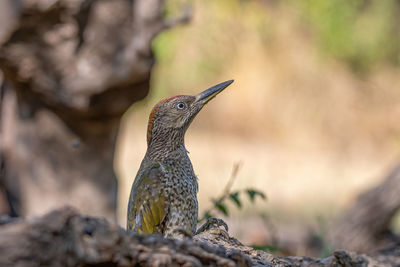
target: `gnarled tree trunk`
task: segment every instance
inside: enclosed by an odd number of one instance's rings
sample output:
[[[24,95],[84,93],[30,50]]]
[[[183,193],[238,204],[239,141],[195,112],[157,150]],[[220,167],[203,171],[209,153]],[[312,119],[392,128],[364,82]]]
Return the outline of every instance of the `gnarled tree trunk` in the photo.
[[[20,0],[3,0],[0,5],[0,69],[5,77],[0,96],[0,123],[1,127],[0,150],[2,171],[0,189],[9,205],[8,213],[29,216],[43,213],[58,206],[69,204],[88,214],[104,216],[111,219],[115,217],[117,184],[113,169],[113,150],[120,117],[132,103],[146,96],[149,89],[150,72],[154,62],[151,46],[152,38],[168,25],[161,16],[163,0],[55,0],[51,1],[41,0],[24,1]]]

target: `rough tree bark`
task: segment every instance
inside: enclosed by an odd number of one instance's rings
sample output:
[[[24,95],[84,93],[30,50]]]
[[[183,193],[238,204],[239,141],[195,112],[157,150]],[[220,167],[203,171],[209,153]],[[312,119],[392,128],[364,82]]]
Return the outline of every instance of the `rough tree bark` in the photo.
[[[394,216],[400,210],[400,164],[383,180],[382,183],[361,194],[357,199],[353,206],[350,207],[339,220],[332,225],[331,241],[334,246],[357,251],[364,252],[378,249],[384,247],[393,242],[400,242],[400,238],[390,231],[390,224]]]
[[[117,225],[108,223],[105,219],[81,216],[74,210],[68,208],[64,208],[52,212],[41,218],[28,220],[16,219],[12,221],[2,220],[3,225],[0,226],[0,266],[133,266],[256,266],[382,266],[400,266],[400,245],[394,245],[382,251],[368,255],[355,253],[341,250],[334,252],[332,256],[322,259],[318,259],[306,257],[277,257],[262,251],[257,251],[243,245],[237,240],[231,237],[222,229],[212,229],[196,236],[192,239],[178,240],[166,239],[158,235],[140,236],[126,232]]]
[[[0,107],[0,160],[3,172],[0,183],[10,204],[7,212],[27,216],[41,214],[53,208],[67,204],[74,206],[86,214],[99,215],[112,219],[115,215],[117,183],[113,170],[113,148],[120,117],[132,103],[144,97],[148,93],[150,74],[154,59],[151,49],[151,41],[156,34],[172,24],[162,18],[163,0],[157,0],[5,0],[0,2],[0,67],[6,82],[1,90]]]

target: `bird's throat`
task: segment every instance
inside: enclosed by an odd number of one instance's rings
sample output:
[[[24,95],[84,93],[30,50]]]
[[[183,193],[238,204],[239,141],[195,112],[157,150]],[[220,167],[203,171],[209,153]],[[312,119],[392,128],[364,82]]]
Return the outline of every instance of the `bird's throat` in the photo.
[[[148,145],[146,156],[153,160],[160,160],[168,158],[173,158],[179,155],[185,154],[187,153],[184,144],[184,133],[181,131],[174,131],[166,135],[159,135],[156,133],[153,134],[151,139]]]

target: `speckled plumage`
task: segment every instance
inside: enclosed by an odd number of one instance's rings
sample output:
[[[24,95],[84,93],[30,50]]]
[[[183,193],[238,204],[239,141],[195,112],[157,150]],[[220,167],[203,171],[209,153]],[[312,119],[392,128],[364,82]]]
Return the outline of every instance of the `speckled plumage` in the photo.
[[[178,229],[193,235],[196,230],[198,211],[198,203],[197,199],[198,185],[195,173],[184,144],[184,136],[187,129],[196,115],[206,103],[234,81],[227,81],[211,88],[195,96],[185,96],[181,95],[165,99],[157,103],[150,114],[147,135],[148,148],[132,186],[128,206],[127,229],[146,234],[157,232],[167,236],[173,237]]]

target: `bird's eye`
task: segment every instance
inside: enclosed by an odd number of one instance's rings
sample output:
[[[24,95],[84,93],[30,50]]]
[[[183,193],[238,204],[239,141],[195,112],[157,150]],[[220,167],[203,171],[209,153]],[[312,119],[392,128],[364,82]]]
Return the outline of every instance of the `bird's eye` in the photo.
[[[182,102],[180,102],[176,104],[176,108],[179,110],[182,110],[186,108],[187,107],[186,103]]]

